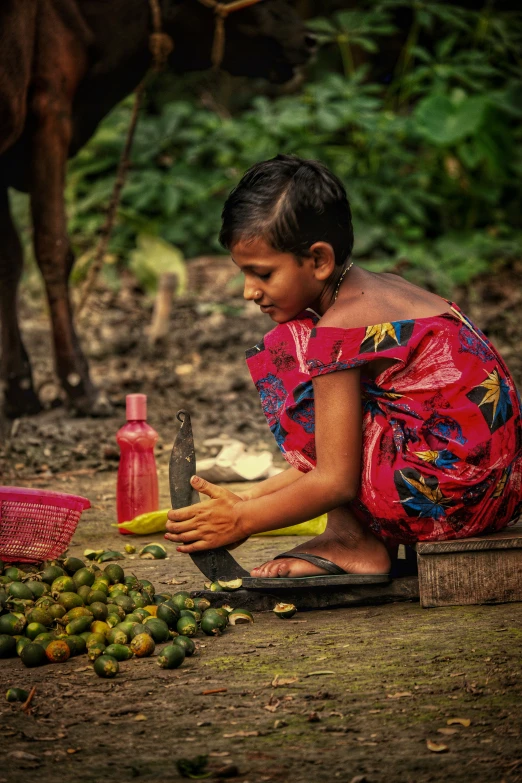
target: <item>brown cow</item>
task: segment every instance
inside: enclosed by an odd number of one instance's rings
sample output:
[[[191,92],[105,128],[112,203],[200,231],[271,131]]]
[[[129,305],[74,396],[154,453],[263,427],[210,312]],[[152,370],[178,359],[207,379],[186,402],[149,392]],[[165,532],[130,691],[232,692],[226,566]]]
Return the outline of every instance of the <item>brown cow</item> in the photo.
[[[33,387],[30,363],[22,341],[17,318],[17,290],[22,268],[22,251],[10,214],[7,191],[9,186],[30,193],[35,255],[44,280],[52,319],[56,370],[72,410],[80,414],[102,414],[104,407],[90,379],[87,363],[74,331],[68,285],[73,259],[67,235],[63,192],[67,159],[89,139],[101,120],[113,106],[136,87],[148,69],[151,59],[148,42],[152,27],[149,0],[2,0],[0,7],[0,275],[1,377],[4,384],[4,411],[11,417],[37,412],[42,408]],[[226,44],[221,67],[233,74],[267,78],[282,83],[293,77],[296,68],[307,61],[316,42],[286,0],[265,0],[231,14],[226,22]],[[199,0],[160,0],[163,30],[171,36],[175,45],[168,67],[178,73],[209,68],[214,32],[214,13]]]

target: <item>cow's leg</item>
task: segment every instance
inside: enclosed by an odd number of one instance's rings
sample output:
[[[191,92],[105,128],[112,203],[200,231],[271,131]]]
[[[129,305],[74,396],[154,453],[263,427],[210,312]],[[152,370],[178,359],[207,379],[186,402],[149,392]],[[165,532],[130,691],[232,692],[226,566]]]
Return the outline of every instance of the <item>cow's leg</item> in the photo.
[[[90,378],[88,364],[80,346],[74,327],[68,282],[74,259],[66,232],[66,223],[63,199],[65,164],[65,155],[55,134],[49,129],[50,133],[38,132],[35,138],[38,160],[34,160],[33,169],[34,178],[31,190],[31,202],[33,219],[35,255],[44,280],[50,310],[55,356],[55,369],[67,397],[70,408],[78,415],[105,415],[109,413],[109,406],[93,385]]]
[[[35,255],[43,277],[49,303],[55,352],[55,364],[56,372],[66,393],[70,407],[77,415],[107,415],[111,409],[104,397],[97,392],[90,379],[87,361],[82,351],[74,329],[68,281],[74,259],[66,232],[66,219],[63,193],[68,149],[71,135],[70,102],[58,93],[45,89],[40,93],[36,89],[32,106],[33,117],[31,183],[30,191],[33,222]]]
[[[18,323],[17,305],[18,301],[17,293],[23,265],[23,253],[17,233],[10,214],[7,188],[0,186],[0,321],[1,343],[0,376],[4,386],[4,409],[7,416],[14,418],[26,414],[33,414],[39,412],[41,408],[38,398],[34,391],[30,364],[22,340]]]

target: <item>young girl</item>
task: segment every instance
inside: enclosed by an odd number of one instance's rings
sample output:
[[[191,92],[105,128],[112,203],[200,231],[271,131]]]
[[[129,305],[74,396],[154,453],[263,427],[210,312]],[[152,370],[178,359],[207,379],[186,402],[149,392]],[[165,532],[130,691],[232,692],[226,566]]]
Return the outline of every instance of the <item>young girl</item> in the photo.
[[[220,239],[245,277],[244,297],[255,302],[277,325],[246,356],[271,431],[291,468],[239,496],[194,476],[192,485],[211,499],[177,511],[170,511],[167,538],[179,543],[178,551],[188,553],[238,543],[254,533],[293,525],[328,511],[327,532],[252,571],[257,577],[306,576],[327,573],[387,574],[392,547],[400,543],[461,538],[494,532],[517,520],[522,504],[522,441],[521,402],[509,372],[493,345],[457,306],[392,274],[369,272],[350,261],[353,242],[351,214],[343,184],[323,165],[314,161],[281,155],[251,167],[225,202]]]

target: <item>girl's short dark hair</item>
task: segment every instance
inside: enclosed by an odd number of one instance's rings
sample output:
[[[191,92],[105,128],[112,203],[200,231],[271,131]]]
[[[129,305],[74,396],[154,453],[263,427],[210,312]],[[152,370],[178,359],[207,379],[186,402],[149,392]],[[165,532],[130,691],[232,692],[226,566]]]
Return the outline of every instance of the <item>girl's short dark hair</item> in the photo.
[[[246,241],[261,238],[276,250],[293,254],[297,257],[309,256],[309,247],[317,241],[325,241],[333,246],[337,266],[343,264],[351,254],[353,246],[353,232],[350,206],[344,187],[340,180],[320,162],[287,155],[280,155],[254,165],[245,174],[226,200],[222,214],[222,226],[219,239],[224,248],[229,250],[239,241]]]

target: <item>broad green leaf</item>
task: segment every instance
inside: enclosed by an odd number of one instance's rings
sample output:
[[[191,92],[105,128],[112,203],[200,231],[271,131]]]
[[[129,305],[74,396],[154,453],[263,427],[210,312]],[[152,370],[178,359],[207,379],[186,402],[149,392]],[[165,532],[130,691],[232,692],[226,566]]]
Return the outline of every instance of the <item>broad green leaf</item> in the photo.
[[[417,130],[431,143],[442,146],[450,146],[477,132],[482,123],[488,100],[486,96],[474,96],[462,99],[458,104],[445,95],[440,94],[427,97],[419,103],[415,110],[414,115]]]
[[[149,294],[156,291],[161,273],[172,273],[176,275],[177,281],[177,294],[181,295],[186,291],[187,283],[187,271],[181,252],[175,247],[159,237],[140,233],[137,237],[137,248],[130,253],[130,268],[140,283]]]

